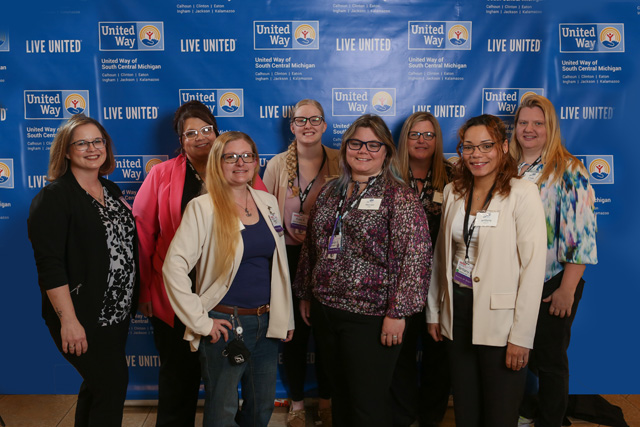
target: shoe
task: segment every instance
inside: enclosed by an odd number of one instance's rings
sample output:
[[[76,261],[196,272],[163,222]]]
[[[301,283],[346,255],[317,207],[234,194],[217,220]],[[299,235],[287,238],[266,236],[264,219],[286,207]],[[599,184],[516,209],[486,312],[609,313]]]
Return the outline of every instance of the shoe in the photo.
[[[331,408],[326,408],[324,409],[319,409],[318,412],[318,416],[320,419],[323,427],[332,427],[332,412]]]
[[[520,416],[518,422],[518,427],[534,427],[533,421],[535,420],[527,418],[526,417]]]
[[[295,411],[291,409],[290,410],[287,417],[286,427],[306,427],[306,414],[304,409]]]

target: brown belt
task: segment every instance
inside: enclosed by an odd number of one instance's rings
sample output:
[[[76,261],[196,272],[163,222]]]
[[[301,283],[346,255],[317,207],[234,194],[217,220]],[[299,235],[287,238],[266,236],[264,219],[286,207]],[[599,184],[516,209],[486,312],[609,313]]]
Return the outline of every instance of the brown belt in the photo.
[[[270,311],[270,304],[266,304],[256,308],[237,308],[237,315],[255,315],[260,316]],[[234,307],[220,304],[219,304],[211,310],[218,312],[226,314],[234,314]]]

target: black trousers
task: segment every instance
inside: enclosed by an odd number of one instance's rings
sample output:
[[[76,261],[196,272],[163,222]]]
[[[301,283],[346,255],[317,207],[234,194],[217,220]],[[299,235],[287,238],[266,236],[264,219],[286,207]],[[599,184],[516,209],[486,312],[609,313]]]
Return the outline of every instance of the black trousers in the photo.
[[[550,303],[541,302],[533,350],[530,357],[529,368],[539,378],[539,388],[538,395],[526,395],[521,406],[521,415],[535,419],[536,427],[560,427],[564,418],[568,402],[569,382],[569,364],[567,352],[570,343],[571,329],[583,291],[585,281],[581,279],[575,292],[571,315],[563,318],[549,314]],[[560,286],[562,275],[551,279],[545,283],[543,291],[543,300]]]
[[[393,374],[401,346],[386,347],[380,343],[383,317],[363,315],[327,307],[312,299],[311,307],[318,343],[322,350],[328,368],[332,391],[332,418],[334,427],[350,426],[361,427],[389,427],[392,423],[392,402],[390,388]]]
[[[155,316],[150,319],[154,330],[154,341],[160,357],[161,367],[160,365],[158,386],[159,392],[156,426],[179,427],[194,427],[196,410],[201,379],[199,353],[191,352],[189,343],[183,339],[185,327],[176,315],[173,328]]]
[[[312,328],[305,324],[300,314],[299,303],[299,299],[294,297],[293,304],[295,327],[295,331],[292,341],[282,344],[283,362],[289,389],[289,397],[294,401],[300,401],[304,399],[305,395],[304,390],[307,368],[307,362],[308,346]],[[325,399],[331,399],[331,390],[327,370],[323,363],[323,359],[321,353],[323,350],[316,345],[315,356],[315,370],[318,387],[318,397]],[[286,245],[291,282],[294,281],[298,263],[301,247],[300,245]]]
[[[425,311],[407,317],[405,332],[401,351],[396,365],[391,388],[393,399],[393,426],[410,426],[417,418],[421,427],[438,425],[443,419],[447,409],[451,386],[447,351],[445,342],[435,342],[427,332]],[[422,342],[422,363],[419,372],[416,360],[418,342]]]
[[[453,340],[446,340],[449,352],[454,401],[454,409],[457,427],[516,427],[519,415],[519,407],[524,390],[527,370],[514,371],[506,367],[506,347],[497,347],[472,344],[473,291],[453,284],[454,301]]]
[[[88,351],[80,356],[62,353],[62,347],[60,330],[56,328],[50,328],[51,335],[62,354],[74,367],[82,377],[83,381],[79,390],[75,416],[75,427],[120,427],[122,423],[124,403],[125,402],[128,382],[128,369],[126,361],[125,346],[128,335],[129,319],[118,324],[104,327],[98,327],[87,337]]]

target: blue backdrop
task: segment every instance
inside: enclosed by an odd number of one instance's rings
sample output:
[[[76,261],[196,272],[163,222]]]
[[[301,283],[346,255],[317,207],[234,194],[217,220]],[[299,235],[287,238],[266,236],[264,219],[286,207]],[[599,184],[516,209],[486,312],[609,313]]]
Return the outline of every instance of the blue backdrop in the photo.
[[[0,361],[0,393],[76,393],[80,378],[56,351],[41,318],[36,272],[25,228],[29,202],[44,185],[51,140],[63,120],[78,111],[101,120],[115,141],[118,167],[109,178],[119,183],[130,202],[152,165],[173,156],[179,143],[170,126],[174,110],[185,101],[198,98],[212,109],[222,130],[244,130],[258,142],[262,166],[292,140],[287,121],[293,104],[309,96],[324,104],[328,126],[323,143],[337,148],[342,133],[355,117],[370,112],[382,115],[396,136],[404,119],[414,111],[429,110],[440,119],[447,153],[454,151],[456,130],[467,118],[483,113],[499,114],[512,128],[514,113],[522,96],[529,92],[544,94],[555,103],[568,149],[582,159],[589,170],[597,196],[599,265],[587,267],[585,293],[574,325],[571,350],[571,393],[640,393],[640,376],[633,362],[639,346],[632,332],[640,293],[629,260],[639,236],[633,215],[639,207],[628,171],[633,170],[635,129],[639,107],[638,57],[640,1],[452,0],[375,0],[350,2],[304,1],[251,2],[235,0],[94,1],[39,0],[0,6],[0,264],[0,323],[2,327]],[[131,370],[130,399],[154,398],[158,361],[146,320],[139,316],[132,324],[128,351]]]

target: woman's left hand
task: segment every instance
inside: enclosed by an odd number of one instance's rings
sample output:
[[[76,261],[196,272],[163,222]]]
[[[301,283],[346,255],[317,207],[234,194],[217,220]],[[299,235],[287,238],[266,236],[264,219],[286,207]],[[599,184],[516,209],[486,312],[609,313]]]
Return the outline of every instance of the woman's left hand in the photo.
[[[529,357],[530,350],[528,348],[519,346],[511,343],[507,343],[506,362],[506,367],[515,371],[519,371],[527,365]]]
[[[290,342],[292,340],[294,332],[293,328],[292,330],[288,330],[286,338],[281,341],[283,342]]]
[[[398,319],[392,318],[385,316],[383,322],[380,340],[382,345],[390,346],[397,345],[402,343],[402,339],[405,326],[405,319],[403,318]]]

